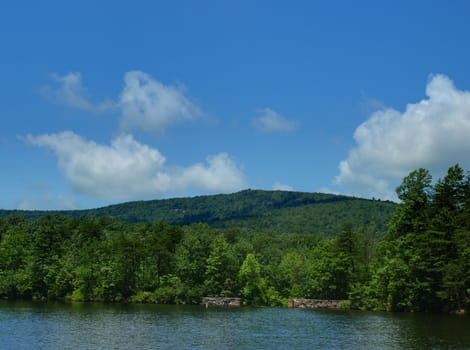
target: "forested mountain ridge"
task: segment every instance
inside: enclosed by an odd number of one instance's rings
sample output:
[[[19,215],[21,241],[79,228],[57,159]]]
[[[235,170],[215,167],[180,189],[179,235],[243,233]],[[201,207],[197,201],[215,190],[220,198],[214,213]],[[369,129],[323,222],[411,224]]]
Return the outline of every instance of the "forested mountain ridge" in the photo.
[[[388,223],[397,204],[389,201],[370,200],[340,195],[286,191],[245,190],[236,193],[182,198],[128,202],[95,209],[63,211],[36,211],[0,210],[0,217],[13,216],[19,216],[28,219],[35,219],[52,214],[56,214],[71,218],[90,217],[94,218],[109,217],[131,223],[156,222],[162,221],[178,225],[186,225],[198,222],[206,223],[213,227],[225,228],[232,227],[249,231],[267,231],[279,233],[311,233],[324,236],[333,235],[340,231],[345,224],[351,224],[357,229],[363,230],[372,233],[382,233],[386,231]]]

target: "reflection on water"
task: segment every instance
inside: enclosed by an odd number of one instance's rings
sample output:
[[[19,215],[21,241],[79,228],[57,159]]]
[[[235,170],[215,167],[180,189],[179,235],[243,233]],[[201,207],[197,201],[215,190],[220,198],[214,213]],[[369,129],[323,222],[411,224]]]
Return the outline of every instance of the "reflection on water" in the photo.
[[[0,302],[0,349],[166,349],[470,349],[470,318],[466,316],[429,315],[326,311],[322,312],[279,308],[206,309],[202,307],[188,306],[122,305],[84,304],[43,304]]]

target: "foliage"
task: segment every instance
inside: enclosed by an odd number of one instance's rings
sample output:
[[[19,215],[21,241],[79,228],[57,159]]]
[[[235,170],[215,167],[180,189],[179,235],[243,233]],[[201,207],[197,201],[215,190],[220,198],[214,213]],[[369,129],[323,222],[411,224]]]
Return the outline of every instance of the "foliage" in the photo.
[[[361,288],[355,290],[355,301],[362,291],[362,306],[397,311],[454,311],[468,307],[469,266],[468,249],[470,242],[468,223],[470,184],[469,175],[465,176],[459,164],[449,168],[447,175],[432,185],[432,180],[428,171],[424,169],[415,170],[408,175],[397,189],[397,194],[403,202],[398,208],[391,222],[389,235],[384,243],[381,256],[377,256],[370,281]]]
[[[385,233],[387,224],[397,204],[386,201],[369,200],[331,194],[278,191],[247,190],[231,194],[132,202],[114,205],[96,209],[69,211],[38,211],[0,210],[0,217],[17,216],[33,220],[49,215],[58,215],[76,219],[84,217],[93,218],[109,217],[129,223],[157,223],[163,221],[176,225],[189,225],[202,222],[216,228],[237,228],[241,231],[279,233],[307,233],[325,236],[335,235],[347,223],[351,224],[359,230],[366,231],[371,235],[381,234]]]
[[[401,311],[455,311],[469,308],[470,292],[470,177],[456,164],[450,168],[446,176],[433,184],[429,172],[423,168],[411,172],[396,190],[402,203],[398,206],[383,202],[361,200],[348,197],[288,192],[244,191],[237,194],[134,203],[108,207],[106,213],[131,215],[136,221],[163,215],[157,211],[150,217],[149,207],[160,210],[179,223],[151,222],[127,222],[107,217],[79,216],[72,218],[54,213],[31,220],[13,216],[0,219],[0,298],[17,299],[56,300],[188,304],[199,303],[202,296],[242,296],[246,305],[286,305],[288,298],[340,299],[349,308]],[[380,234],[385,218],[391,218],[388,233]],[[389,208],[396,208],[392,218]]]

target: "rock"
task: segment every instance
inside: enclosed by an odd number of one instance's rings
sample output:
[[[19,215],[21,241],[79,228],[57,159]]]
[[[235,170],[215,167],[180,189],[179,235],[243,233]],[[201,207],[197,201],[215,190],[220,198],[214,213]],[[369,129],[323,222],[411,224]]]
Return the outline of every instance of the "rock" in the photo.
[[[242,298],[234,297],[203,297],[201,300],[201,305],[205,305],[207,309],[207,307],[241,307],[242,305]]]
[[[288,307],[291,308],[314,309],[341,309],[341,303],[345,302],[342,300],[334,300],[314,299],[289,299],[288,303]]]

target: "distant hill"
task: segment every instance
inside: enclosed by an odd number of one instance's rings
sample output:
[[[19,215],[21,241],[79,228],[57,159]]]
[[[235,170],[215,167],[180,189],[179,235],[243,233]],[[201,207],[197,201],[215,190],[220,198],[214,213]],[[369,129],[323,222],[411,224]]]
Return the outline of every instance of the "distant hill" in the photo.
[[[172,224],[185,225],[200,222],[206,223],[213,227],[218,227],[222,228],[233,227],[252,232],[261,231],[270,231],[276,233],[310,233],[325,236],[333,235],[339,232],[345,224],[351,224],[357,230],[364,230],[371,234],[383,233],[397,204],[389,201],[369,200],[346,196],[329,194],[280,191],[245,190],[232,194],[227,194],[156,200],[129,202],[95,209],[63,211],[36,211],[0,210],[0,217],[16,215],[29,219],[34,219],[52,214],[56,214],[74,218],[87,217],[111,217],[131,223],[165,221]]]

